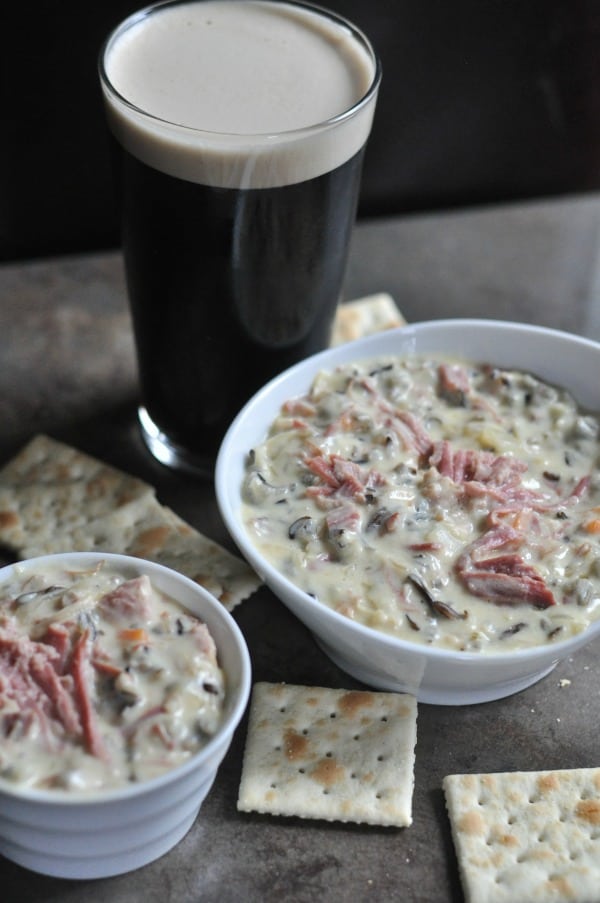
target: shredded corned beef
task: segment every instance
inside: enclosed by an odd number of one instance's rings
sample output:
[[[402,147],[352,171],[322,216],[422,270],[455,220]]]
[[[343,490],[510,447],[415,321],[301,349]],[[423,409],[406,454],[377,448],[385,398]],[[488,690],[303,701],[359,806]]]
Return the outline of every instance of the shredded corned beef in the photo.
[[[0,628],[0,725],[5,736],[15,725],[15,718],[11,716],[9,725],[3,724],[2,713],[10,699],[17,704],[20,717],[37,722],[45,737],[61,737],[82,738],[89,753],[98,756],[104,755],[103,745],[96,723],[92,700],[93,676],[89,667],[89,631],[80,634],[73,624],[70,635],[65,625],[55,625],[45,636],[51,641],[37,642],[11,628]],[[67,662],[64,652],[72,643],[74,649]],[[58,639],[61,650],[57,650],[53,644]]]
[[[98,604],[100,610],[103,616],[112,621],[127,623],[145,620],[148,616],[149,612],[148,600],[151,592],[151,585],[148,577],[145,575],[125,581],[114,590],[104,595]]]
[[[341,504],[335,507],[328,512],[325,518],[327,529],[330,536],[337,534],[343,531],[351,531],[356,529],[360,524],[360,514],[354,506]]]
[[[516,604],[526,602],[538,608],[546,608],[556,604],[554,596],[535,569],[525,561],[516,551],[508,552],[503,550],[520,548],[526,545],[526,538],[521,532],[506,524],[499,524],[490,528],[464,551],[457,561],[456,568],[457,574],[470,592],[497,604]],[[502,554],[490,557],[484,557],[487,552],[501,550]]]
[[[60,654],[49,644],[34,641],[10,628],[0,628],[0,716],[5,709],[10,710],[10,700],[17,704],[20,719],[27,719],[30,724],[36,721],[42,733],[49,741],[55,733],[77,736],[81,734],[81,723],[73,695],[73,681],[71,677],[62,675]],[[15,727],[15,718],[10,716],[8,724],[3,724],[4,719],[0,717],[0,723],[6,737]]]
[[[519,484],[523,473],[527,470],[527,464],[519,459],[509,456],[498,456],[489,451],[459,448],[455,450],[447,439],[433,445],[432,452],[429,458],[429,464],[436,467],[443,476],[447,476],[457,483],[476,482],[490,485],[496,488],[507,490]]]
[[[387,402],[381,400],[378,404],[378,409],[384,414],[383,425],[394,432],[407,450],[416,452],[420,456],[427,456],[431,453],[432,443],[430,438],[419,419],[410,412],[395,408]]]
[[[322,480],[325,485],[319,484],[312,487],[307,487],[306,494],[310,497],[321,495],[329,496],[333,494],[354,498],[356,501],[365,502],[375,490],[386,482],[383,476],[375,470],[366,470],[359,465],[338,455],[309,455],[304,458],[304,462],[310,471]]]
[[[439,392],[440,396],[454,405],[461,405],[465,403],[470,388],[470,384],[466,368],[460,364],[443,362],[438,368]]]
[[[74,687],[82,724],[85,746],[89,753],[102,759],[106,757],[106,752],[98,726],[96,713],[94,709],[91,686],[92,682],[91,653],[89,631],[85,630],[79,637],[74,648],[71,666],[74,683]]]

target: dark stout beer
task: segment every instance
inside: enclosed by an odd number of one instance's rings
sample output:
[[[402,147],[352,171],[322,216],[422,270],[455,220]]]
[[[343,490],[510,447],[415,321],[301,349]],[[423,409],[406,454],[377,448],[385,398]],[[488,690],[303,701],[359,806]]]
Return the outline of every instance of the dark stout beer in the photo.
[[[303,5],[233,0],[171,3],[134,17],[106,45],[102,75],[109,121],[116,140],[125,265],[138,355],[143,405],[142,425],[153,452],[169,463],[201,465],[212,461],[233,415],[260,385],[291,364],[326,346],[341,288],[359,188],[362,156],[372,117],[379,72],[369,47],[345,25]]]
[[[274,189],[224,189],[184,182],[151,169],[127,154],[125,159],[123,240],[129,291],[138,353],[142,392],[150,417],[177,445],[213,456],[233,414],[265,381],[289,365],[326,346],[343,275],[360,174],[361,152],[335,171],[303,183]]]

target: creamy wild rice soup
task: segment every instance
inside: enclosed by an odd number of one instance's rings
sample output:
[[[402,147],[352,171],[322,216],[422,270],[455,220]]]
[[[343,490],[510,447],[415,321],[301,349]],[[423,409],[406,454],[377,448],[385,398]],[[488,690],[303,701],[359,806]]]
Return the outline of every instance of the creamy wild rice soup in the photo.
[[[17,565],[12,579],[0,586],[0,778],[20,785],[44,789],[93,790],[151,778],[184,762],[204,745],[221,723],[224,699],[224,676],[218,664],[215,645],[206,625],[165,594],[160,592],[145,575],[129,578],[103,563],[89,570],[65,569],[55,566],[33,571]]]
[[[599,419],[579,409],[568,393],[528,374],[446,357],[416,356],[355,362],[318,375],[307,395],[286,402],[264,442],[250,452],[243,488],[245,526],[255,545],[285,576],[327,606],[370,627],[415,642],[457,650],[495,652],[557,641],[579,632],[600,615],[600,526]]]

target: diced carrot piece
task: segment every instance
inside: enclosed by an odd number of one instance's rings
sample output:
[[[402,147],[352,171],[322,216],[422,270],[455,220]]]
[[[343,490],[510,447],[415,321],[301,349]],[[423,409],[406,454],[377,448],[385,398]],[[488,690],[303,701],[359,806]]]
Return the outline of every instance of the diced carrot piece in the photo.
[[[600,533],[600,518],[595,518],[583,524],[585,531],[591,534],[596,534]]]
[[[131,644],[145,644],[149,642],[149,637],[145,629],[141,628],[122,629],[118,634],[120,641]]]
[[[527,532],[531,526],[532,516],[531,510],[525,509],[517,512],[512,523],[515,529],[521,532]]]

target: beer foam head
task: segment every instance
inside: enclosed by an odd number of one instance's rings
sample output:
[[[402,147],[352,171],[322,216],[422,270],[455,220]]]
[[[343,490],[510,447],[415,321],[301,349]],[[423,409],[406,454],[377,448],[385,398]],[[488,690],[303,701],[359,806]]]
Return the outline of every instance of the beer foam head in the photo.
[[[190,2],[159,4],[130,17],[108,38],[101,63],[101,77],[110,128],[124,148],[148,165],[179,178],[225,187],[271,187],[303,181],[327,172],[347,161],[364,145],[370,131],[379,79],[379,65],[367,40],[347,22],[313,7],[265,0],[194,0]]]

